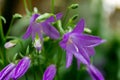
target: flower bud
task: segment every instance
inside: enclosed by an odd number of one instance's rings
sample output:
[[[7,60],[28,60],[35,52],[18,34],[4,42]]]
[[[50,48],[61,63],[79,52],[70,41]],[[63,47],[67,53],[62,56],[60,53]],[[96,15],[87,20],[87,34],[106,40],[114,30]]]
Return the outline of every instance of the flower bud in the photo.
[[[25,58],[21,59],[15,68],[15,71],[12,78],[15,79],[17,79],[21,77],[25,74],[28,69],[30,65],[31,61],[29,57],[23,57]]]
[[[69,6],[69,9],[74,9],[78,8],[79,4],[73,4]]]
[[[49,66],[45,71],[43,76],[43,80],[53,80],[56,74],[56,69],[55,64],[54,66],[53,64]]]
[[[15,46],[16,45],[18,41],[16,40],[12,40],[10,41],[5,43],[4,47],[7,49],[8,49]]]
[[[15,68],[15,64],[11,63],[5,67],[1,72],[0,70],[0,80],[4,80],[4,78],[8,75],[9,75],[10,72]],[[10,77],[11,76],[7,77],[10,78]]]
[[[38,36],[37,34],[36,36],[33,44],[35,48],[39,51],[40,51],[42,46],[42,42]]]

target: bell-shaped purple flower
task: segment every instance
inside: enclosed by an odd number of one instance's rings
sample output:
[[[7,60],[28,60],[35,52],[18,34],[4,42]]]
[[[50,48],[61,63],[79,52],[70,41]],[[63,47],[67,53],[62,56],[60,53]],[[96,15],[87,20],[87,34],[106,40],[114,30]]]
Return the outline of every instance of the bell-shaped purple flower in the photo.
[[[52,64],[51,66],[50,64],[49,68],[48,66],[43,75],[43,79],[41,80],[53,80],[56,74],[56,69],[55,65]]]
[[[92,65],[87,66],[87,68],[86,68],[88,72],[92,78],[92,80],[104,80],[104,77],[103,76],[98,69],[91,64]]]
[[[18,64],[16,65],[12,79],[13,78],[15,80],[16,80],[24,75],[28,69],[30,65],[31,61],[29,57],[24,57],[24,58],[20,60]]]
[[[63,14],[59,13],[57,15],[56,13],[56,18],[55,20],[55,16],[52,16],[43,21],[42,21],[38,23],[37,24],[36,19],[41,15],[37,14],[33,14],[33,15],[30,20],[30,24],[26,32],[23,37],[23,39],[28,39],[26,38],[30,37],[30,34],[32,36],[32,40],[34,41],[36,37],[37,34],[39,37],[39,41],[42,41],[40,43],[40,47],[39,44],[37,44],[37,47],[39,49],[41,49],[41,46],[43,42],[43,38],[42,35],[43,33],[52,38],[53,39],[58,39],[60,35],[56,28],[55,27],[51,25],[51,23],[56,21],[60,19],[61,19],[62,15]],[[39,48],[38,47],[39,46]]]
[[[12,77],[10,76],[8,76],[12,71],[15,67],[15,64],[11,63],[5,67],[1,72],[0,70],[0,80],[8,80]]]
[[[86,65],[90,64],[90,59],[89,57],[93,55],[94,55],[94,47],[104,42],[105,41],[100,38],[99,37],[85,34],[83,34],[85,23],[84,19],[81,19],[77,24],[75,28],[73,29],[74,30],[65,34],[64,35],[62,41],[61,40],[60,45],[65,51],[66,49],[66,67],[68,68],[71,64],[73,58],[73,54],[77,59],[78,63],[88,64]]]

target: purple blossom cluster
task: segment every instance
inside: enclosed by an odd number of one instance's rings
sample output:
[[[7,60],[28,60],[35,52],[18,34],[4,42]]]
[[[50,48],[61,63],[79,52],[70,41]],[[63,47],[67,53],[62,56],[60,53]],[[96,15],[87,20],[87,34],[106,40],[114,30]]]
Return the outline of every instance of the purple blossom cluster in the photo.
[[[62,39],[59,44],[60,44],[61,48],[63,48],[66,52],[66,68],[69,68],[71,66],[73,58],[73,56],[77,59],[78,69],[80,66],[80,64],[84,64],[86,67],[86,69],[91,76],[93,80],[104,80],[104,78],[103,76],[98,69],[91,64],[90,57],[93,56],[94,56],[95,52],[94,47],[106,41],[99,38],[99,37],[86,34],[82,33],[84,32],[85,23],[84,19],[81,19],[77,24],[74,29],[70,32],[65,33],[62,38]],[[43,44],[43,34],[47,35],[48,36],[53,39],[58,39],[60,37],[60,33],[59,32],[52,24],[54,22],[61,19],[62,15],[63,14],[59,13],[54,16],[51,16],[46,19],[41,21],[42,22],[37,22],[36,19],[40,16],[42,15],[38,14],[33,14],[30,20],[30,24],[26,32],[23,37],[23,39],[26,39],[32,36],[32,41],[34,42],[34,46],[39,52],[42,48]],[[23,76],[28,69],[30,65],[31,61],[29,57],[25,57],[19,61],[17,65],[13,63],[11,63],[4,68],[4,69],[0,71],[0,80],[7,80],[11,79],[16,80]],[[48,67],[45,71],[43,75],[43,79],[41,80],[53,80],[56,74],[56,72],[57,70],[55,65],[53,64],[49,66]]]

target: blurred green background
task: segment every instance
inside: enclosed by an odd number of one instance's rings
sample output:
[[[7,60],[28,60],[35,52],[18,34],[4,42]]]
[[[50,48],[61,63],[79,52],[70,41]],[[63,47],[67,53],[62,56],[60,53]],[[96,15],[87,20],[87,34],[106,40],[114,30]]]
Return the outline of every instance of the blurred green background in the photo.
[[[86,27],[90,28],[92,31],[91,35],[99,36],[107,41],[106,42],[106,43],[100,45],[95,48],[96,49],[96,53],[94,57],[93,58],[93,62],[96,67],[101,71],[105,78],[105,80],[120,80],[120,0],[55,0],[55,9],[56,13],[59,12],[66,13],[67,7],[73,3],[78,3],[79,5],[79,7],[78,8],[74,10],[70,10],[67,16],[67,20],[73,15],[78,14],[79,17],[77,18],[76,23],[80,18],[84,18],[86,21]],[[4,30],[5,35],[6,33],[9,25],[13,14],[15,13],[19,13],[26,17],[23,17],[23,18],[19,20],[15,20],[11,30],[11,34],[9,35],[12,35],[21,37],[24,33],[29,23],[29,18],[26,14],[24,7],[23,0],[0,0],[0,13],[4,16],[7,21],[7,22],[5,25],[3,22]],[[76,61],[74,60],[72,65],[69,69],[65,71],[63,69],[61,72],[61,79],[59,80],[80,80],[78,79],[85,80],[91,80],[89,75],[88,75],[86,71],[79,69],[81,70],[77,70],[76,65]],[[32,10],[34,6],[38,8],[40,13],[51,12],[50,5],[50,0],[27,0],[28,2],[29,9]],[[16,51],[9,51],[8,49],[8,54],[14,53]],[[32,1],[32,6],[29,5],[29,1]]]

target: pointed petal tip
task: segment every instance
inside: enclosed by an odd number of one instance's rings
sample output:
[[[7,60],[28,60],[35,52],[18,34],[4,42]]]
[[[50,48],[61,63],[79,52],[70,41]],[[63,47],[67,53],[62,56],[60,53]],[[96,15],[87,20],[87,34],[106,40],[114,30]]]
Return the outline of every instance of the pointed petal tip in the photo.
[[[81,17],[80,22],[85,22],[85,20],[86,19],[82,18]]]
[[[66,63],[66,68],[69,68],[70,66],[71,65],[67,65]]]
[[[61,19],[63,15],[61,12],[55,15],[58,17],[60,18],[58,19]]]
[[[81,19],[80,20],[76,25],[76,26],[73,30],[72,32],[75,33],[83,33],[84,31],[85,24],[85,20],[83,18]]]
[[[101,43],[105,43],[107,41],[105,40],[101,40]]]

